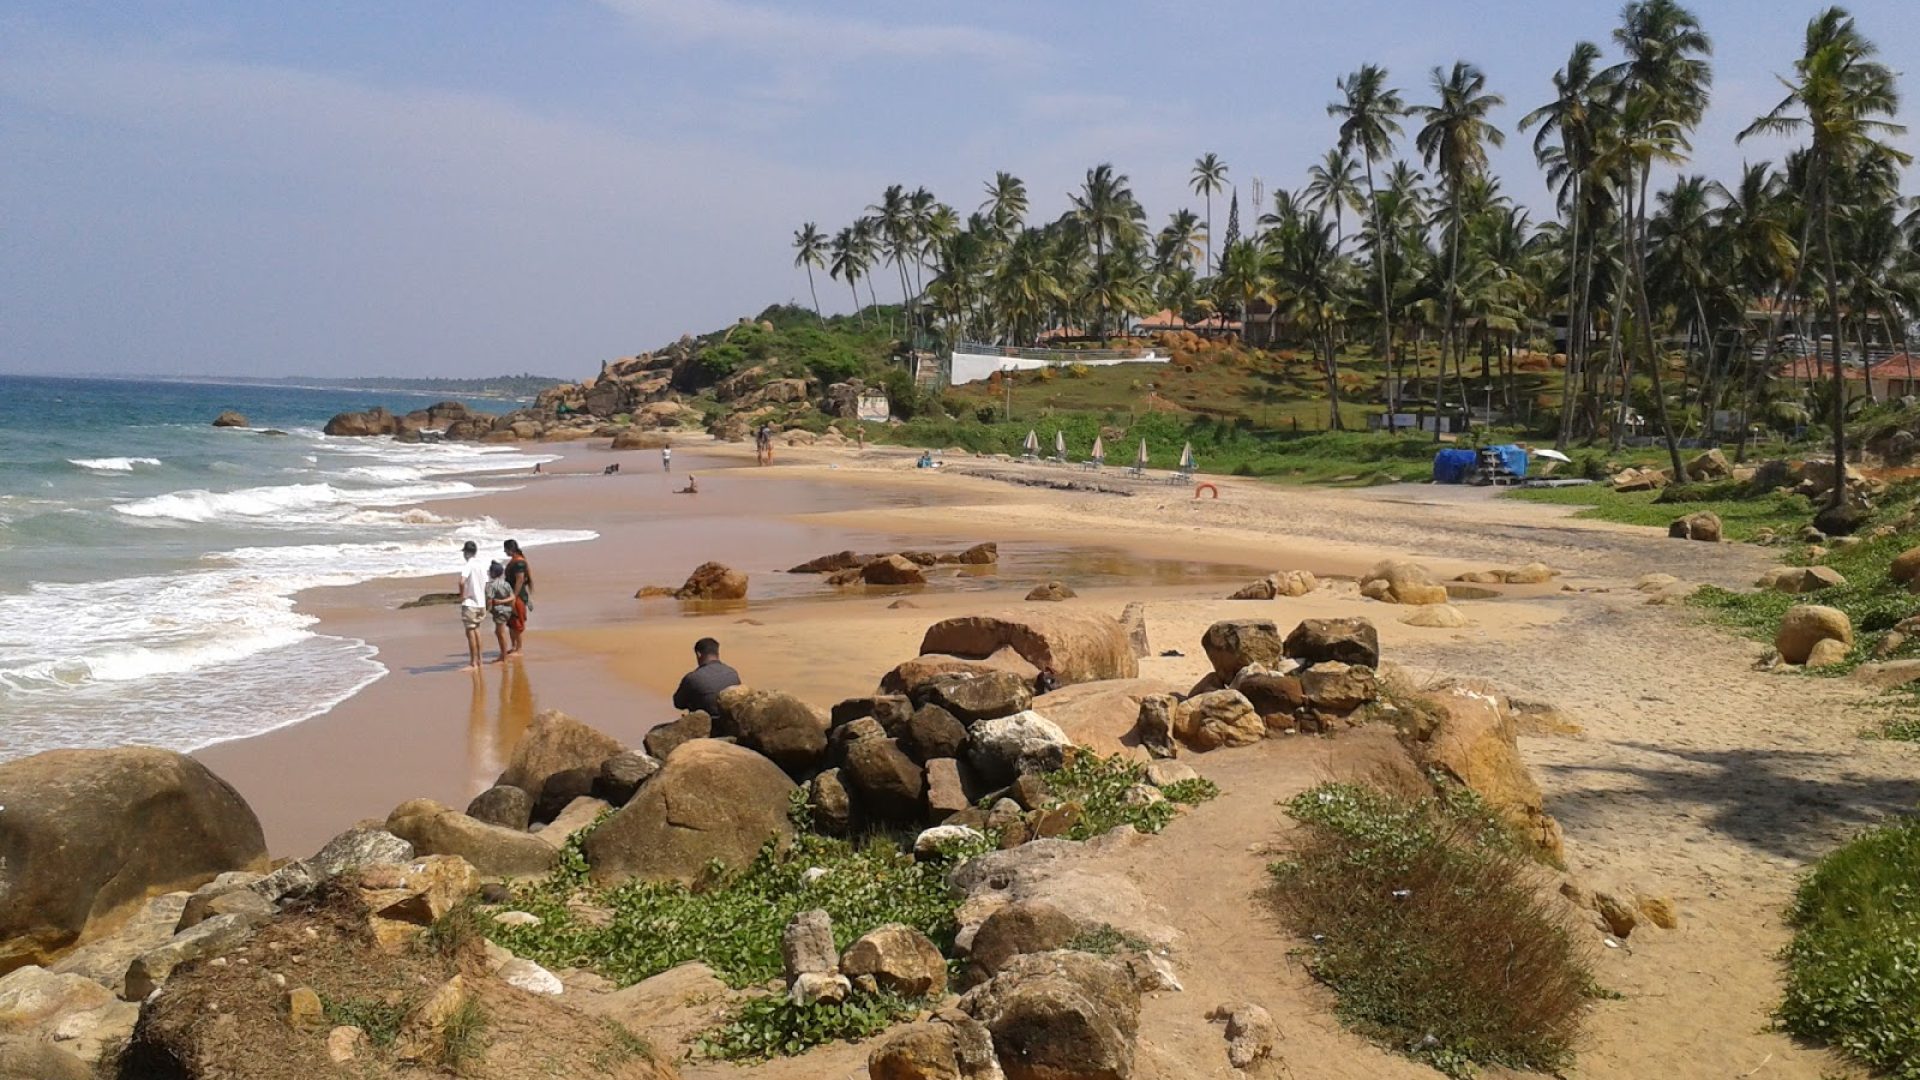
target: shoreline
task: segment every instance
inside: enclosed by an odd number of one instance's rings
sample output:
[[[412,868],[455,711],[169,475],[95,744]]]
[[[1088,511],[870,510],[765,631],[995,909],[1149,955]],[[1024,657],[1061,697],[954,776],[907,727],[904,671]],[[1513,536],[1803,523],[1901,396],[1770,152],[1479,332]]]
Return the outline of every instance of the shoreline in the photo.
[[[459,808],[489,784],[534,713],[555,707],[634,746],[649,728],[677,717],[667,700],[699,636],[715,635],[749,684],[786,690],[822,706],[869,692],[883,670],[914,655],[926,625],[948,615],[1020,603],[1029,585],[1058,576],[1082,593],[1072,604],[1119,611],[1131,599],[1172,605],[1216,599],[1239,584],[1278,569],[1306,569],[1326,578],[1353,577],[1387,556],[1416,558],[1445,576],[1526,558],[1469,558],[1441,527],[1450,520],[1498,518],[1558,539],[1618,530],[1602,523],[1565,523],[1564,508],[1382,489],[1345,492],[1222,479],[1220,501],[1197,501],[1153,483],[1135,498],[1016,485],[985,476],[913,469],[914,450],[781,447],[773,468],[752,468],[748,446],[677,437],[674,474],[663,475],[653,451],[614,452],[583,442],[537,444],[559,458],[543,476],[474,477],[483,494],[455,501],[482,515],[542,529],[591,529],[599,538],[532,551],[537,593],[524,656],[492,664],[493,641],[483,626],[483,669],[469,675],[457,618],[448,606],[396,611],[400,603],[446,587],[441,578],[393,578],[300,593],[295,609],[318,618],[314,633],[367,642],[387,673],[309,718],[192,751],[241,790],[260,815],[275,854],[301,854],[358,819],[380,816],[405,799],[428,796]],[[985,539],[1002,544],[1002,563],[991,576],[903,590],[829,589],[816,577],[784,574],[785,568],[830,551],[967,546]],[[630,597],[642,585],[677,585],[694,566],[710,558],[747,571],[754,582],[750,601],[709,610]],[[1376,528],[1366,542],[1317,535],[1391,506],[1436,523],[1434,528]],[[710,477],[696,501],[671,493],[689,473]],[[1289,603],[1287,615],[1321,614],[1319,598]],[[619,475],[599,475],[610,455],[625,466]],[[992,469],[1059,469],[995,462]],[[1143,668],[1181,670],[1154,657]],[[487,491],[488,479],[515,489]]]

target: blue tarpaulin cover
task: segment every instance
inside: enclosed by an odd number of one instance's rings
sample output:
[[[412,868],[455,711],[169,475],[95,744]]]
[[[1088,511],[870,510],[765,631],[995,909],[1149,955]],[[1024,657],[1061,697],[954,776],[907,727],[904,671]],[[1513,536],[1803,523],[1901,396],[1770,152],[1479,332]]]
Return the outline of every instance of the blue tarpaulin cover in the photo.
[[[1470,449],[1442,449],[1434,455],[1432,479],[1437,483],[1457,484],[1466,482],[1473,474],[1476,467],[1477,453]]]
[[[1527,476],[1528,452],[1518,446],[1509,444],[1489,447],[1498,457],[1507,470],[1517,477]]]

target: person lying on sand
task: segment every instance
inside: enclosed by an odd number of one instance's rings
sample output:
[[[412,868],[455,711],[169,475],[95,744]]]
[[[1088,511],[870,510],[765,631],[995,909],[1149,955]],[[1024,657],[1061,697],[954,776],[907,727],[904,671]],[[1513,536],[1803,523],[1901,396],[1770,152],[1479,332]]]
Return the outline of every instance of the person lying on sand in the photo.
[[[734,669],[720,660],[720,645],[714,638],[706,637],[698,640],[694,645],[696,668],[682,677],[673,697],[673,707],[686,711],[698,710],[707,712],[710,717],[718,714],[717,697],[722,690],[741,684],[740,677]]]
[[[698,494],[697,483],[697,477],[690,475],[688,479],[688,485],[682,489],[678,489],[673,493],[678,494],[687,494],[691,495]]]

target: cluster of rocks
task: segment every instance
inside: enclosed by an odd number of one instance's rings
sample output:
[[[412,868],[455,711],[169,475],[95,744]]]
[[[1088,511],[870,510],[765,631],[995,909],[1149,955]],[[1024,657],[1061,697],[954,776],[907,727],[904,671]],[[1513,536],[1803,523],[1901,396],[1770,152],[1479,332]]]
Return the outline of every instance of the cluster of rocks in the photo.
[[[679,588],[663,586],[644,586],[635,592],[635,599],[663,597],[694,601],[736,601],[746,599],[750,575],[718,562],[709,561],[695,568]]]
[[[821,556],[790,568],[788,574],[823,574],[828,584],[838,586],[860,585],[889,586],[925,584],[927,569],[943,566],[993,566],[998,562],[997,544],[990,541],[977,544],[958,552],[935,552],[918,550],[865,554],[847,550]]]
[[[1783,615],[1774,639],[1775,651],[1781,663],[1814,667],[1826,667],[1844,662],[1854,643],[1854,633],[1850,619],[1843,610],[1823,605],[1794,605]]]
[[[1201,644],[1214,669],[1185,696],[1143,701],[1139,739],[1151,754],[1173,756],[1176,743],[1199,751],[1255,743],[1273,733],[1292,731],[1321,732],[1347,720],[1380,697],[1378,632],[1366,618],[1304,620],[1284,637],[1270,619],[1222,620],[1208,627]]]
[[[1752,480],[1760,469],[1733,466],[1718,448],[1705,451],[1685,464],[1685,478],[1687,482],[1700,483],[1731,479],[1744,482]],[[1614,490],[1624,492],[1655,490],[1675,483],[1671,469],[1638,468],[1628,467],[1614,472],[1609,480]]]
[[[1307,595],[1319,588],[1320,582],[1311,572],[1302,570],[1289,570],[1275,573],[1244,586],[1228,596],[1229,600],[1267,600],[1281,598],[1295,598]]]
[[[1360,578],[1360,593],[1369,599],[1407,605],[1433,605],[1446,604],[1450,598],[1445,584],[1423,565],[1403,559],[1388,559],[1377,564]]]

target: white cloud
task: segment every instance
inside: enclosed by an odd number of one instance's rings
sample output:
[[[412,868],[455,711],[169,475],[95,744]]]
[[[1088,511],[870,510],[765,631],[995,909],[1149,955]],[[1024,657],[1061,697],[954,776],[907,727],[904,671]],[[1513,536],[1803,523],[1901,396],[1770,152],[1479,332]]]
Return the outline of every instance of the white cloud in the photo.
[[[917,60],[934,59],[1026,65],[1039,59],[1044,51],[1037,43],[1021,36],[967,26],[946,24],[898,24],[809,13],[724,0],[598,0],[605,6],[649,28],[666,31],[686,40],[719,45],[817,65],[876,59]]]

